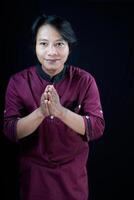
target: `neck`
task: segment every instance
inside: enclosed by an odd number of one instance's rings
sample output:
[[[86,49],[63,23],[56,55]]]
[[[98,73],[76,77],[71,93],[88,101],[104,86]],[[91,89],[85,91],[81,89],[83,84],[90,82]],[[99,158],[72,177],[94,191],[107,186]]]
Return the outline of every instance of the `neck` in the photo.
[[[56,75],[60,73],[63,69],[63,67],[58,70],[47,70],[42,66],[43,71],[51,77],[51,78]]]

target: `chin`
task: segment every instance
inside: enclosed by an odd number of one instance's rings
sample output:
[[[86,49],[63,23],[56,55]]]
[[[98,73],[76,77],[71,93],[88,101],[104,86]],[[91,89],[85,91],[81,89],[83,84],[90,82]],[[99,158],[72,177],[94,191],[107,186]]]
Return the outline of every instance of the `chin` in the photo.
[[[50,66],[46,66],[44,67],[46,70],[55,71],[56,71],[60,68],[55,66],[56,65],[52,65]]]
[[[47,64],[49,63],[45,64],[44,62],[44,68],[48,69],[49,71],[49,69],[52,70],[57,70],[60,69],[58,70],[62,69],[61,65],[56,65],[55,63],[53,64]],[[64,66],[64,65],[63,64],[63,66]]]
[[[43,67],[45,72],[51,75],[53,75],[57,74],[58,68],[59,67],[51,66],[46,65],[48,66],[45,65],[45,67]]]

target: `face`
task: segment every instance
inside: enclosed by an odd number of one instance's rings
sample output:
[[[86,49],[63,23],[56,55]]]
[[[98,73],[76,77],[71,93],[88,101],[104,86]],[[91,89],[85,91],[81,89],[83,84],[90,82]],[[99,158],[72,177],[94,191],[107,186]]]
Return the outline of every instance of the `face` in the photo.
[[[67,42],[62,38],[60,34],[53,26],[46,24],[47,25],[42,25],[39,29],[37,33],[36,42],[36,54],[38,59],[42,66],[42,68],[45,72],[51,76],[53,76],[57,74],[62,70],[67,59],[69,54],[69,47]]]

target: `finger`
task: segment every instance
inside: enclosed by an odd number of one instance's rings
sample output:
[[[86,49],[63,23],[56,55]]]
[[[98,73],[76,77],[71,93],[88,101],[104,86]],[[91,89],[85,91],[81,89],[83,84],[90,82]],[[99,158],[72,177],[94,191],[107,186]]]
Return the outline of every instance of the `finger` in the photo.
[[[48,100],[45,100],[43,105],[43,109],[44,109],[46,115],[50,115],[48,104]]]
[[[48,84],[45,88],[44,92],[46,92],[48,89]]]
[[[53,99],[53,94],[49,92],[47,94],[49,102],[50,101],[54,100]]]
[[[51,88],[53,94],[55,95],[59,95],[58,94],[54,86]]]
[[[45,92],[44,92],[43,96],[44,94],[44,99],[47,100],[48,100],[48,94],[49,93]]]
[[[45,110],[48,116],[49,115],[50,115],[48,103],[48,100],[45,100]]]
[[[49,100],[47,103],[48,108],[50,116],[51,115],[53,115],[53,104],[52,106],[53,103]]]
[[[46,92],[47,94],[49,87],[49,85],[47,85],[44,92]]]
[[[52,96],[53,100],[56,99],[54,100],[59,99],[59,96],[55,88],[52,88]]]
[[[45,91],[47,92],[51,92],[52,88],[51,90],[52,86],[53,85],[47,85]]]

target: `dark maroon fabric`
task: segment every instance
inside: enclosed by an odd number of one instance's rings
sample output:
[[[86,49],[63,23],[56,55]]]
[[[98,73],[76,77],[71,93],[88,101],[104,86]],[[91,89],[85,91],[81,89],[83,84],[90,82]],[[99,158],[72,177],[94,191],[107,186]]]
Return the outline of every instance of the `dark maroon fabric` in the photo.
[[[32,134],[18,141],[16,138],[16,125],[18,119],[27,115],[40,106],[40,98],[46,86],[51,83],[41,77],[37,72],[36,67],[33,66],[12,76],[7,87],[4,117],[4,132],[7,137],[14,142],[18,142],[20,149],[20,183],[22,200],[56,200],[54,199],[63,200],[87,200],[88,196],[88,187],[86,165],[89,152],[89,146],[88,141],[99,138],[103,133],[105,125],[103,115],[99,94],[95,80],[91,74],[79,68],[70,65],[67,70],[66,75],[62,80],[54,84],[54,85],[60,97],[61,104],[65,107],[83,116],[86,128],[86,132],[85,136],[82,136],[68,127],[61,121],[55,117],[52,119],[49,117],[45,118],[44,120],[37,130]]]

